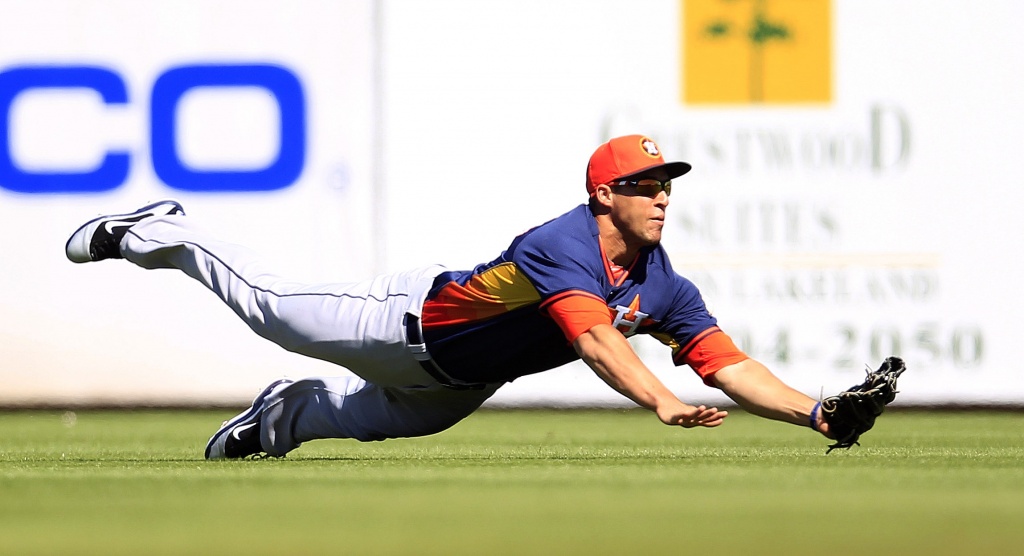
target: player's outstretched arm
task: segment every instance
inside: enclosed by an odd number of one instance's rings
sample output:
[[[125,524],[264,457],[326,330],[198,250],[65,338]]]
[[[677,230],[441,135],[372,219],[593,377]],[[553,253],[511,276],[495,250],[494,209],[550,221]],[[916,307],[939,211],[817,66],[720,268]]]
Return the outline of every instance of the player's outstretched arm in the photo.
[[[788,386],[773,374],[761,363],[753,359],[748,359],[741,362],[722,368],[713,375],[714,381],[719,388],[748,412],[762,417],[810,427],[810,416],[817,401]],[[815,423],[817,430],[829,438],[828,427],[819,413],[816,417]]]
[[[642,362],[624,336],[608,323],[595,326],[574,340],[574,347],[582,359],[610,386],[639,405],[656,413],[663,423],[688,428],[699,426],[712,427],[720,425],[728,414],[713,407],[693,406],[680,401]]]

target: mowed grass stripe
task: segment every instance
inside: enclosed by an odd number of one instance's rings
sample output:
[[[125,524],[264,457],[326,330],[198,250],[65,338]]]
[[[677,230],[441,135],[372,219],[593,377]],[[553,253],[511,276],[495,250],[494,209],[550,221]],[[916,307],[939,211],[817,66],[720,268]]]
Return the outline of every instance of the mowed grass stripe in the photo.
[[[195,553],[250,554],[326,552],[344,554],[629,554],[655,551],[778,554],[859,554],[868,549],[891,554],[950,554],[988,550],[1012,553],[1024,545],[1024,413],[889,412],[863,440],[865,445],[824,456],[826,441],[802,429],[733,412],[725,425],[715,430],[682,430],[661,426],[653,416],[643,411],[481,411],[445,433],[426,438],[363,444],[340,440],[310,442],[284,460],[208,462],[201,458],[206,439],[230,412],[201,411],[79,412],[72,418],[59,412],[0,412],[0,554],[172,554]]]

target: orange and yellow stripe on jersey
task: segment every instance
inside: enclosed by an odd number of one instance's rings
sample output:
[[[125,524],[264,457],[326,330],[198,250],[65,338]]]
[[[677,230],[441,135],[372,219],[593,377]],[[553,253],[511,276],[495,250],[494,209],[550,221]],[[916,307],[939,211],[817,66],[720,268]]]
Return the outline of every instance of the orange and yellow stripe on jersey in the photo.
[[[491,267],[478,274],[472,274],[465,283],[450,281],[439,290],[435,296],[424,304],[422,316],[422,323],[425,329],[440,326],[456,325],[488,319],[541,301],[541,297],[537,290],[513,262],[507,262]]]

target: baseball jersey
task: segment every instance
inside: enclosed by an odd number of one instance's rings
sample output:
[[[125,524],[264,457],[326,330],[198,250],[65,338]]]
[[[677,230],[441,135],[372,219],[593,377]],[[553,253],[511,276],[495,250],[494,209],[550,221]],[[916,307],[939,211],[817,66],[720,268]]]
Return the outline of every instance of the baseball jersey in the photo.
[[[597,223],[588,205],[582,205],[517,237],[499,257],[470,271],[447,271],[436,278],[423,306],[422,323],[427,348],[435,362],[451,377],[465,382],[496,383],[547,370],[580,359],[571,342],[597,321],[612,324],[626,336],[649,333],[670,347],[675,365],[689,364],[696,369],[705,366],[705,355],[692,355],[695,351],[715,353],[718,362],[715,369],[697,370],[709,385],[708,375],[720,366],[746,358],[718,328],[716,320],[708,311],[695,284],[675,273],[663,248],[659,245],[643,248],[630,266],[618,269],[607,260],[601,245]],[[704,338],[719,334],[726,339],[709,349],[695,350]],[[594,307],[605,313],[595,316]]]

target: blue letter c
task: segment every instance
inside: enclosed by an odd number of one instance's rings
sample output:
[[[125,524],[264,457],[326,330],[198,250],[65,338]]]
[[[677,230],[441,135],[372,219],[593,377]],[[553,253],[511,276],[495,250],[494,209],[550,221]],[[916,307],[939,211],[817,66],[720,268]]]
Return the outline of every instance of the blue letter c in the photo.
[[[84,88],[97,91],[105,104],[124,104],[128,101],[125,83],[116,73],[104,68],[88,66],[22,66],[0,72],[0,186],[13,191],[25,193],[72,193],[108,191],[126,182],[129,170],[130,156],[127,152],[107,152],[100,165],[94,170],[82,172],[28,172],[16,167],[11,152],[10,110],[17,95],[25,91],[42,88]]]

